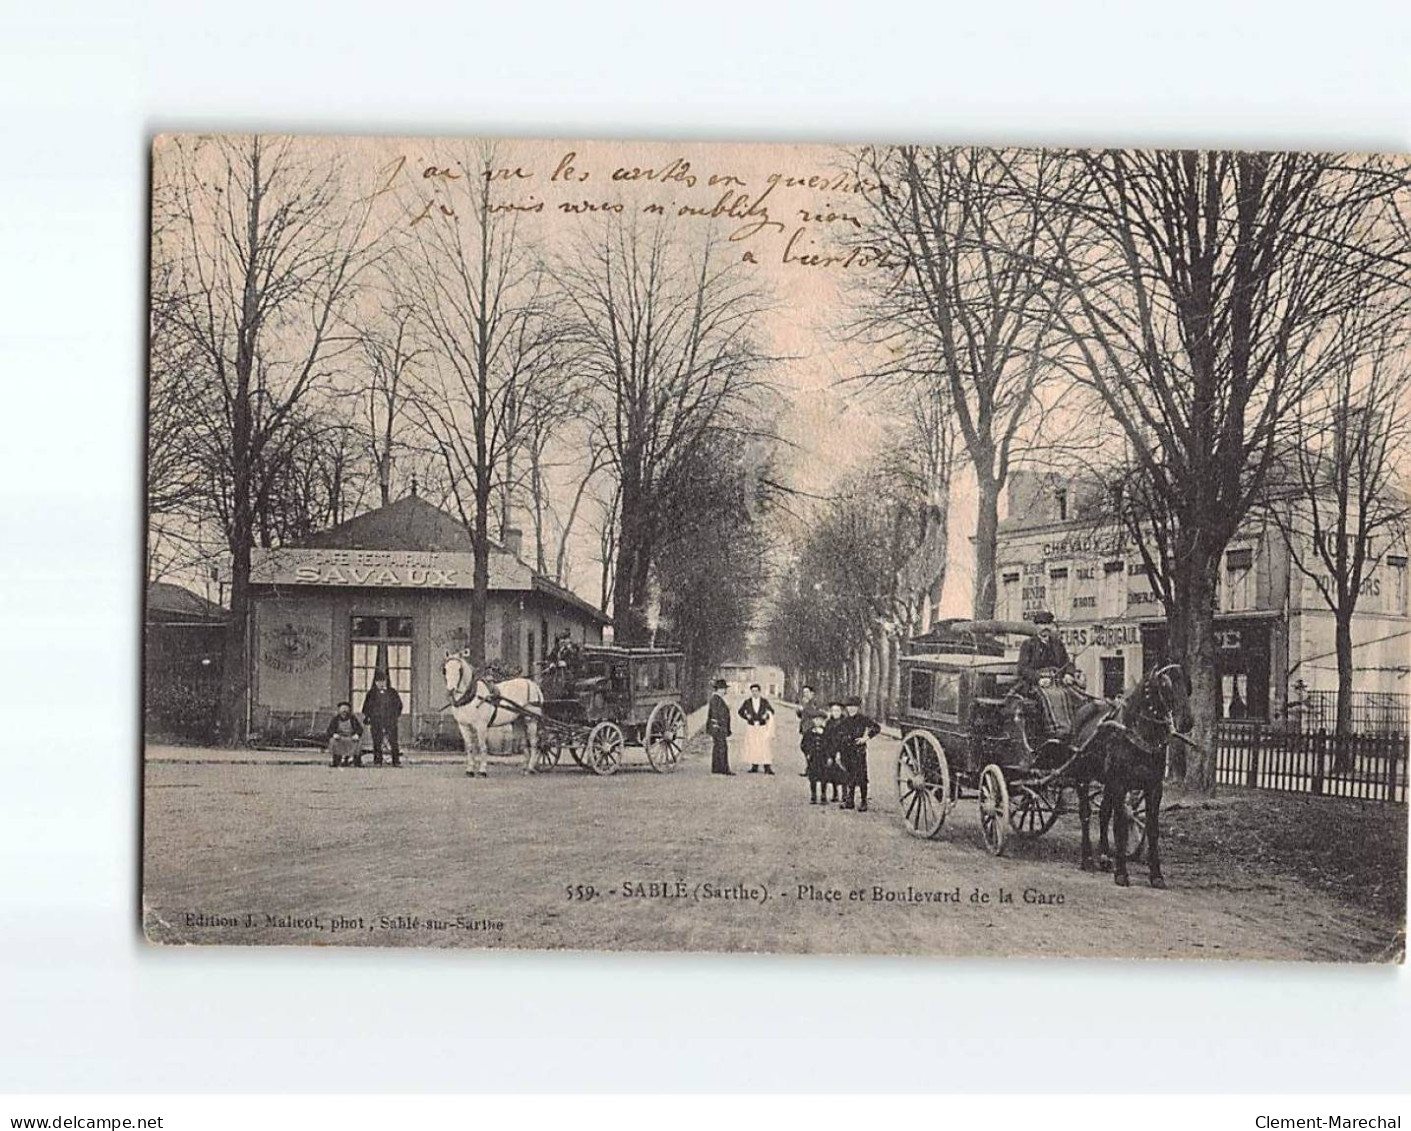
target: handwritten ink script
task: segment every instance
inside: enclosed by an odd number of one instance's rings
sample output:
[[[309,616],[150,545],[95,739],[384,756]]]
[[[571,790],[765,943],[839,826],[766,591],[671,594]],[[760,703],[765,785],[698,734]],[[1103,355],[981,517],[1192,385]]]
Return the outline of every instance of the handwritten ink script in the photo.
[[[752,155],[740,158],[738,166],[727,163],[739,150],[723,151],[721,164],[708,167],[681,154],[642,164],[621,161],[620,147],[598,159],[577,148],[561,148],[542,158],[502,163],[477,157],[401,153],[377,169],[373,198],[388,198],[406,213],[401,222],[410,230],[432,222],[475,222],[493,217],[542,222],[554,217],[643,217],[716,226],[742,263],[799,269],[903,271],[907,258],[869,239],[866,221],[869,197],[882,189],[877,181],[857,172],[749,166]]]

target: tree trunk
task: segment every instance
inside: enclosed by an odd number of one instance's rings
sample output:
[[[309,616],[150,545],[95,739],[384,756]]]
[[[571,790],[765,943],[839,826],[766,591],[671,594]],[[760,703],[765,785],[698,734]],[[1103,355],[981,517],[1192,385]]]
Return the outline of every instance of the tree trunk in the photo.
[[[1346,740],[1352,733],[1353,677],[1353,645],[1351,627],[1352,612],[1336,613],[1335,636],[1338,682],[1335,727],[1335,768],[1337,772],[1344,773],[1351,771],[1353,762],[1350,746]]]
[[[238,535],[232,554],[231,607],[226,629],[223,659],[219,739],[225,745],[244,745],[248,739],[249,644],[250,612],[249,579],[251,562],[250,533],[247,520],[243,536]]]
[[[873,687],[872,641],[870,636],[861,644],[860,655],[859,688],[855,693],[863,700],[863,711],[869,710]]]
[[[889,680],[887,693],[889,718],[901,712],[902,706],[901,670],[900,666],[901,640],[896,637],[890,637],[888,643],[890,652],[889,663]]]
[[[975,572],[973,612],[976,619],[993,619],[996,607],[996,568],[999,484],[991,478],[977,471],[977,493],[978,509],[975,540]]]
[[[1187,753],[1184,782],[1193,791],[1209,795],[1214,793],[1220,707],[1220,688],[1215,659],[1214,614],[1214,575],[1219,559],[1217,554],[1211,561],[1199,560],[1191,562],[1179,590],[1178,602],[1185,611],[1186,628],[1184,656],[1192,687],[1191,705],[1194,723],[1191,734],[1194,744]]]
[[[488,610],[488,572],[489,552],[488,521],[491,487],[488,471],[477,472],[475,519],[475,528],[473,532],[473,583],[468,644],[472,663],[478,668],[485,663]]]

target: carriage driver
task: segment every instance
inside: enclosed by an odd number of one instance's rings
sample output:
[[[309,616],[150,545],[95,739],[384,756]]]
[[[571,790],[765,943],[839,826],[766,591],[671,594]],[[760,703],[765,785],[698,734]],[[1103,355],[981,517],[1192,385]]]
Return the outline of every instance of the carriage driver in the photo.
[[[1064,736],[1071,731],[1075,704],[1079,697],[1075,679],[1076,671],[1065,648],[1056,631],[1053,613],[1041,610],[1032,614],[1031,620],[1038,628],[1037,634],[1024,640],[1020,650],[1017,667],[1019,682],[1016,692],[1022,700],[1014,718],[1025,746],[1030,745],[1030,738],[1025,727],[1026,716],[1037,717],[1046,733],[1034,736],[1041,739]]]

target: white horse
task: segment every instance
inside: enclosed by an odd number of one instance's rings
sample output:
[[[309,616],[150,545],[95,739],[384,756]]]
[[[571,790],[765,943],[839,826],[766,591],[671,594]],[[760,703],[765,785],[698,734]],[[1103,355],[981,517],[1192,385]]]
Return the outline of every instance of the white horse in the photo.
[[[497,683],[493,695],[487,680],[477,676],[468,655],[462,652],[448,652],[443,667],[446,688],[450,701],[450,709],[459,727],[467,754],[466,775],[487,777],[487,733],[490,728],[505,726],[521,727],[525,743],[524,773],[534,774],[538,743],[538,722],[544,700],[543,692],[536,682],[527,678],[514,678]]]

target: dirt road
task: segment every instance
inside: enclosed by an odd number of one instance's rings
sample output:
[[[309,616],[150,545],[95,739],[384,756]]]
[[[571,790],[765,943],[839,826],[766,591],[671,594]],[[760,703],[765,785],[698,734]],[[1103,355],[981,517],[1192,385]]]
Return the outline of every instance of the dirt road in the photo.
[[[1165,866],[1170,890],[1151,890],[1139,866],[1129,890],[1077,869],[1077,818],[1067,817],[1041,842],[1016,844],[999,860],[983,850],[972,802],[961,802],[937,842],[916,841],[902,830],[891,775],[896,743],[883,739],[872,745],[873,809],[867,815],[810,805],[792,727],[784,724],[775,738],[776,775],[711,776],[704,742],[695,739],[679,772],[662,777],[642,767],[601,779],[569,767],[527,779],[509,762],[492,766],[489,780],[467,779],[453,758],[422,758],[401,769],[332,770],[309,755],[280,756],[154,747],[146,771],[146,894],[149,937],[162,942],[200,942],[862,953],[1388,960],[1399,946],[1397,924],[1290,880],[1257,872],[1205,874],[1196,848],[1174,841]]]

